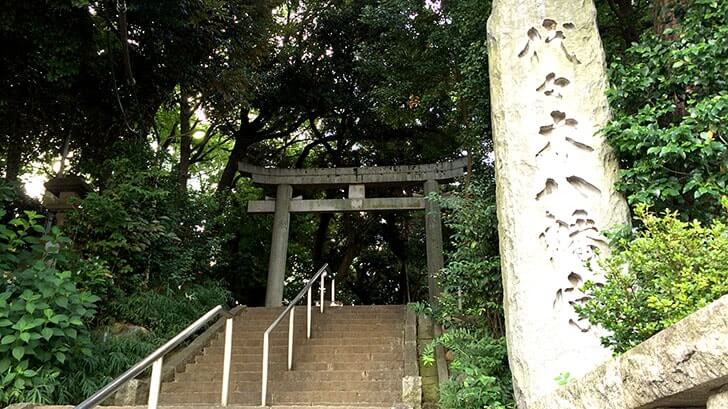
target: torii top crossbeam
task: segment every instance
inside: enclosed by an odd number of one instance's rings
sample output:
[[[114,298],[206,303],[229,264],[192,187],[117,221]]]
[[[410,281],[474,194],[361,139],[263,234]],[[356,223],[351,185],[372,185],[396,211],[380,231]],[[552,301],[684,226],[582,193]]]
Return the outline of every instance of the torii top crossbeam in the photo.
[[[447,182],[464,175],[467,164],[467,158],[462,158],[455,160],[433,164],[400,166],[349,167],[339,168],[280,169],[276,168],[265,168],[241,162],[238,169],[242,174],[250,174],[254,183],[265,185],[287,185],[298,186],[302,185],[325,186],[386,184],[397,184],[404,185],[424,183],[429,180],[441,182]]]

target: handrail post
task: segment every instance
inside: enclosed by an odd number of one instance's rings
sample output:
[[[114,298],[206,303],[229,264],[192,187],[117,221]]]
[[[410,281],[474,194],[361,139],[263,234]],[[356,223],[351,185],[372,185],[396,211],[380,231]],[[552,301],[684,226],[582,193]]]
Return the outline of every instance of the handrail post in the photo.
[[[221,406],[226,407],[228,404],[229,390],[232,347],[233,323],[233,318],[227,318],[226,323],[225,341],[224,350],[223,375],[221,397]]]
[[[312,288],[310,287],[308,288],[307,305],[307,339],[311,339],[311,323],[312,301]]]
[[[331,280],[331,306],[335,306],[336,305],[335,298],[335,277],[332,277]]]
[[[320,312],[323,313],[324,311],[325,288],[325,283],[324,281],[327,273],[325,271],[322,275],[321,273],[320,282]]]
[[[150,381],[150,385],[148,401],[148,409],[157,409],[160,391],[161,381],[161,375],[163,363],[163,357],[161,357],[155,361],[152,366],[152,372]]]
[[[290,310],[289,316],[289,323],[288,346],[288,368],[289,372],[292,368],[293,356],[293,348],[294,326],[294,317],[295,307]]]
[[[266,406],[267,387],[268,373],[268,365],[269,343],[269,333],[265,331],[263,339],[263,352],[262,371],[261,406]]]

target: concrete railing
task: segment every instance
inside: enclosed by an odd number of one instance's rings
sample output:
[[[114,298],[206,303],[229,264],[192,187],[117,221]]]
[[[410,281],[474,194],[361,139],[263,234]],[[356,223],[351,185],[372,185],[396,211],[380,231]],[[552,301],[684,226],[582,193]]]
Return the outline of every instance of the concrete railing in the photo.
[[[550,394],[530,403],[527,409],[625,409],[690,408],[728,409],[728,294],[652,337],[636,347],[596,368],[585,376],[570,383]]]

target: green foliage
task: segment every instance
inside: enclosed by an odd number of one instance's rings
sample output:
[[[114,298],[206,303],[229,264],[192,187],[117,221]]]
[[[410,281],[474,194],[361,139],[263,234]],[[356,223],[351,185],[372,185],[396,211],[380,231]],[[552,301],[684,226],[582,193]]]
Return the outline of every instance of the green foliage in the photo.
[[[554,378],[555,382],[560,386],[564,386],[571,382],[573,378],[569,372],[563,372],[558,375],[558,376]]]
[[[426,364],[435,360],[432,352],[434,345],[442,345],[453,353],[454,359],[450,365],[453,376],[440,390],[440,408],[449,409],[513,408],[514,404],[503,329],[502,290],[498,256],[497,225],[494,197],[494,182],[491,168],[485,164],[478,171],[479,176],[469,181],[463,190],[439,200],[447,210],[446,226],[452,231],[451,239],[453,247],[446,267],[441,271],[440,280],[442,291],[438,305],[432,307],[431,312],[445,329],[443,335],[434,341],[423,358]]]
[[[696,220],[689,223],[681,221],[676,212],[665,212],[661,218],[649,212],[645,206],[639,206],[636,211],[637,218],[645,227],[636,232],[634,238],[618,238],[612,243],[613,253],[602,262],[606,277],[606,284],[586,283],[583,289],[591,298],[582,305],[575,306],[582,317],[609,330],[610,334],[602,338],[602,343],[620,354],[707,304],[728,293],[728,227],[720,221],[716,220],[706,227]]]
[[[92,338],[93,346],[91,355],[70,362],[68,368],[62,372],[59,378],[61,383],[55,390],[53,402],[59,404],[77,404],[90,396],[116,377],[128,369],[155,350],[162,343],[151,336],[139,337],[111,337],[104,334],[98,334]]]
[[[103,168],[110,174],[102,191],[89,193],[81,202],[78,210],[70,214],[66,229],[74,240],[77,251],[87,260],[80,272],[104,279],[109,286],[115,282],[120,290],[130,294],[141,288],[175,288],[197,281],[202,274],[210,270],[212,261],[218,258],[223,237],[216,235],[210,227],[217,221],[218,203],[209,195],[182,195],[178,190],[174,173],[164,169],[165,155],[152,152],[148,147],[140,146],[120,147],[120,156],[106,162]]]
[[[505,338],[494,338],[486,332],[471,331],[463,329],[449,330],[427,347],[422,361],[426,364],[434,364],[434,346],[441,345],[454,353],[454,360],[450,363],[451,379],[440,388],[440,407],[444,409],[497,409],[514,408],[511,383],[511,375],[508,369]]]
[[[204,313],[218,305],[228,305],[230,294],[220,283],[210,281],[179,289],[172,289],[161,292],[148,291],[136,293],[114,302],[110,308],[110,313],[118,320],[151,329],[155,337],[164,340],[172,337]]]
[[[662,33],[649,32],[630,48],[622,59],[616,59],[611,66],[612,88],[609,93],[610,103],[614,110],[614,119],[604,131],[610,142],[616,149],[622,161],[622,176],[618,186],[626,193],[631,204],[645,203],[660,211],[668,208],[678,210],[683,217],[709,220],[720,213],[720,197],[728,193],[728,43],[728,3],[724,1],[698,0],[674,12],[680,17],[676,24]]]
[[[449,255],[448,263],[439,276],[443,292],[440,298],[441,321],[448,326],[475,328],[486,326],[495,336],[503,336],[502,287],[498,252],[497,223],[494,192],[495,185],[488,168],[484,167],[481,171],[481,175],[471,180],[470,185],[463,191],[442,199],[442,206],[447,209],[445,223],[452,232],[451,239],[453,250]]]
[[[78,403],[139,361],[213,307],[220,304],[225,305],[230,297],[228,291],[217,282],[207,282],[176,291],[170,290],[160,293],[149,291],[138,293],[112,301],[107,313],[114,317],[115,322],[128,323],[141,327],[149,331],[115,335],[110,334],[111,328],[102,327],[97,330],[93,338],[92,354],[71,362],[70,366],[60,376],[61,384],[56,391],[55,403]]]
[[[63,260],[61,247],[69,244],[69,240],[61,235],[56,227],[47,233],[39,223],[42,217],[32,212],[26,212],[24,217],[14,218],[6,225],[0,224],[0,276],[6,281],[0,295],[0,403],[5,404],[24,401],[49,403],[52,394],[60,384],[57,378],[73,356],[91,355],[90,340],[86,324],[95,314],[98,297],[78,289],[70,272],[57,270],[56,265]],[[0,218],[4,211],[0,209]]]

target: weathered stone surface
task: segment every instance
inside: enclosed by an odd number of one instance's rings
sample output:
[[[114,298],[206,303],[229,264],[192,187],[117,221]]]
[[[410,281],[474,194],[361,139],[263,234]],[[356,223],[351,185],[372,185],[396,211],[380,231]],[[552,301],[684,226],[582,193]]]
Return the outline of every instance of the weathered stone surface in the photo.
[[[608,249],[600,232],[614,225],[628,223],[628,211],[624,198],[613,189],[618,169],[615,157],[598,132],[610,116],[605,94],[606,78],[604,54],[595,21],[596,15],[593,1],[495,0],[488,24],[488,40],[493,132],[496,164],[498,215],[509,358],[519,407],[524,409],[527,402],[554,389],[557,385],[554,378],[565,371],[578,378],[609,358],[610,354],[600,346],[598,332],[576,316],[571,305],[585,296],[577,290],[585,280],[599,278],[583,265],[594,258],[597,250],[604,252]]]
[[[439,399],[438,382],[438,373],[436,365],[425,365],[420,362],[419,369],[419,373],[422,380],[423,388],[423,408],[438,408],[437,404]],[[432,341],[434,335],[433,330],[434,330],[433,321],[424,315],[419,315],[417,318],[417,333],[418,357],[423,354],[426,346]]]
[[[132,406],[136,404],[137,400],[137,394],[139,387],[140,382],[136,379],[134,379],[121,386],[113,396],[112,404],[120,406]]]
[[[335,186],[355,184],[418,184],[430,180],[445,182],[464,175],[467,164],[467,158],[461,158],[456,160],[432,164],[397,166],[382,166],[360,167],[291,169],[271,168],[265,168],[242,162],[238,163],[240,172],[250,175],[254,182],[260,184],[288,184],[296,186],[306,185],[321,186]]]
[[[404,376],[414,376],[419,377],[420,373],[419,374],[417,343],[417,316],[409,305],[405,314],[405,325],[404,332],[405,336],[404,343]]]
[[[706,409],[723,409],[728,408],[728,384],[708,398],[707,405]]]
[[[270,252],[267,284],[266,291],[266,299],[265,303],[266,307],[276,307],[282,305],[286,267],[290,222],[289,206],[292,196],[293,188],[289,185],[277,185],[277,195],[275,203],[275,211],[272,232],[271,252]]]
[[[32,409],[38,406],[36,405],[38,404],[30,403],[15,403],[17,404],[12,404],[5,407],[4,409]]]
[[[632,409],[705,407],[708,401],[708,407],[726,409],[728,405],[720,406],[722,399],[728,399],[728,394],[717,391],[722,386],[728,384],[728,295],[663,331],[626,353],[598,367],[585,376],[550,394],[529,402],[529,409]]]
[[[412,409],[422,409],[422,379],[418,376],[405,376],[402,380],[402,402],[409,406]]]
[[[292,200],[289,204],[289,213],[349,212],[372,211],[387,211],[418,210],[425,209],[425,199],[416,197],[398,197],[396,198],[375,198],[353,199],[326,199]],[[255,200],[248,202],[248,213],[273,213],[275,210],[275,200]]]

